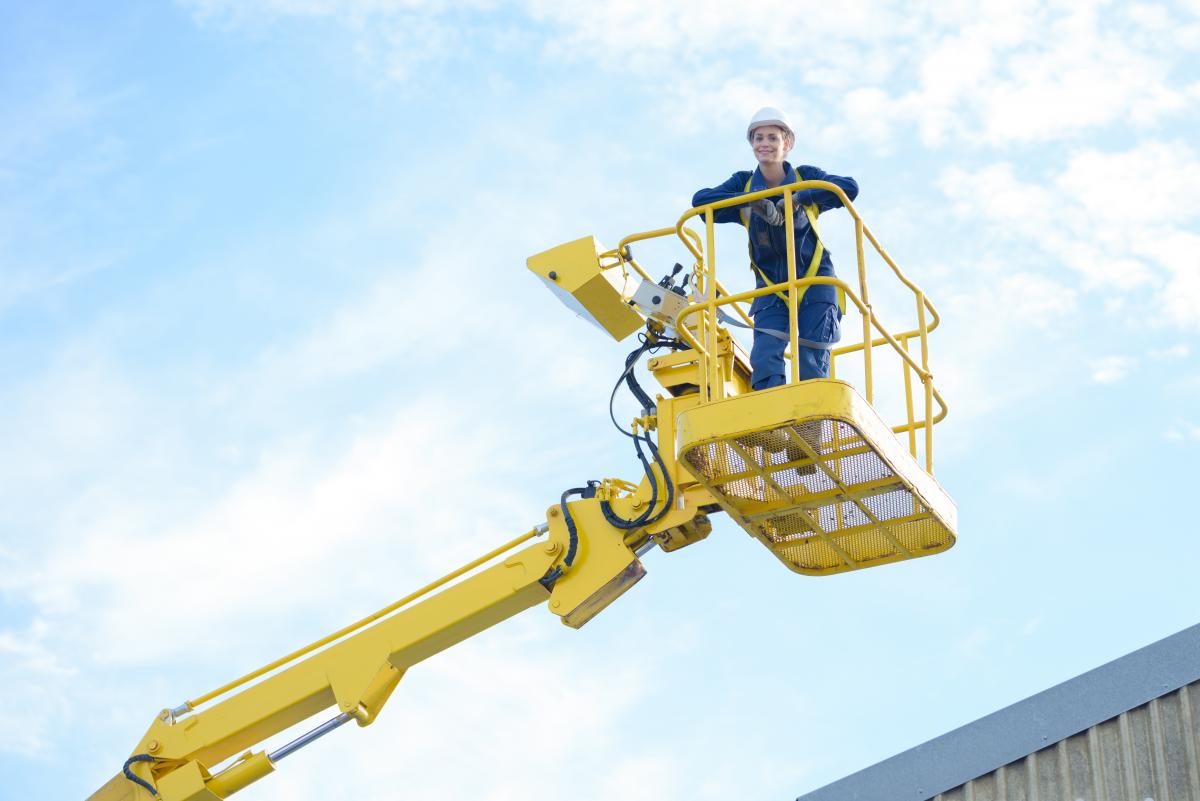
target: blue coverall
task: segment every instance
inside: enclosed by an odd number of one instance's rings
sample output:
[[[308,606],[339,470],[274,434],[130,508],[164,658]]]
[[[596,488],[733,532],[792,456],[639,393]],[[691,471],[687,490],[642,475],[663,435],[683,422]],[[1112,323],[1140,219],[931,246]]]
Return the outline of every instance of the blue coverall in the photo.
[[[751,350],[752,388],[756,390],[782,385],[788,381],[783,356],[787,342],[772,335],[761,333],[760,329],[789,332],[788,306],[777,292],[754,298],[750,310],[756,329]],[[773,227],[756,214],[750,214],[748,229],[751,257],[772,283],[787,281],[786,234],[794,231],[797,275],[804,276],[817,246],[817,234],[805,223],[793,229],[790,221]],[[798,337],[812,341],[831,343],[839,339],[841,312],[838,307],[836,287],[828,285],[810,285],[804,293],[798,312]],[[693,208],[746,194],[746,180],[751,178],[749,192],[769,188],[757,167],[754,172],[738,171],[717,187],[699,190],[693,197]],[[854,178],[831,175],[816,167],[801,164],[794,174],[792,165],[784,161],[785,182],[794,182],[797,172],[801,180],[821,180],[836,184],[852,200],[857,196],[858,186]],[[829,350],[800,346],[798,355],[800,379],[825,378],[829,372]],[[796,193],[797,215],[804,215],[800,207],[815,204],[821,212],[842,206],[840,199],[828,190],[810,189]],[[742,205],[716,210],[714,217],[717,223],[741,222]],[[826,247],[816,275],[835,276],[829,251]],[[755,271],[756,288],[766,287],[761,275]]]

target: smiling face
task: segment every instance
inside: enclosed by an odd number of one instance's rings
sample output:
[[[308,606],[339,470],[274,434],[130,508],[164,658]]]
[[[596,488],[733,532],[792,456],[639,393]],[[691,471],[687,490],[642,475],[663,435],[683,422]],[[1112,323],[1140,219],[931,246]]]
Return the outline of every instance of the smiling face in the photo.
[[[792,137],[782,128],[772,125],[765,125],[754,129],[750,139],[750,144],[761,167],[768,167],[774,165],[782,165],[793,144]]]

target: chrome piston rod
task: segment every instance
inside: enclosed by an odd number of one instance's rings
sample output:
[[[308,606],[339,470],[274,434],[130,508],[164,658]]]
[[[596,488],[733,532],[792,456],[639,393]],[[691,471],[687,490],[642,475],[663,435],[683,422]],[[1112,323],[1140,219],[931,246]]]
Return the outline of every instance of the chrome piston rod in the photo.
[[[353,715],[349,713],[342,713],[283,746],[275,751],[268,754],[268,758],[275,763],[353,719]]]

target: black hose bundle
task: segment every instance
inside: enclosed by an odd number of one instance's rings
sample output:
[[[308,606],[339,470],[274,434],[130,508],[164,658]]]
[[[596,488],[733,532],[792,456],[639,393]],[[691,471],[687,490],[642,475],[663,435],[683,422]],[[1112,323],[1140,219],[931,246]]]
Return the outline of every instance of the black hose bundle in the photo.
[[[615,527],[626,530],[646,526],[658,521],[671,509],[674,501],[675,488],[667,472],[658,448],[647,430],[640,435],[634,431],[627,431],[617,423],[613,407],[616,393],[622,383],[626,384],[634,396],[641,404],[645,415],[654,415],[657,411],[655,403],[639,384],[635,374],[636,364],[644,354],[666,347],[673,350],[684,350],[690,347],[684,342],[671,338],[654,338],[641,334],[641,345],[626,357],[625,369],[617,381],[610,396],[609,408],[610,418],[618,431],[634,440],[635,450],[651,488],[651,498],[644,512],[636,518],[627,519],[617,515],[608,501],[601,501],[601,510],[606,520]],[[655,513],[660,493],[658,477],[642,449],[643,443],[647,446],[665,485],[666,500],[661,510]]]
[[[651,497],[646,509],[635,519],[626,519],[617,514],[607,500],[601,500],[600,507],[606,520],[617,529],[628,530],[653,524],[669,512],[674,502],[675,489],[656,444],[647,430],[640,435],[634,430],[627,430],[617,423],[613,407],[617,391],[624,383],[642,406],[644,416],[654,415],[657,411],[655,403],[638,382],[634,370],[642,356],[660,349],[683,350],[691,347],[680,340],[669,338],[653,338],[643,333],[639,337],[642,344],[625,358],[625,366],[610,395],[609,406],[610,418],[617,430],[634,440],[635,450],[651,488]],[[552,589],[554,584],[573,563],[578,550],[578,530],[567,504],[567,498],[571,496],[594,497],[597,482],[589,481],[588,486],[568,489],[561,495],[559,507],[569,534],[568,548],[562,565],[551,570],[539,582],[548,589]],[[665,502],[661,510],[654,512],[660,495],[659,479],[642,446],[648,449],[665,486]]]

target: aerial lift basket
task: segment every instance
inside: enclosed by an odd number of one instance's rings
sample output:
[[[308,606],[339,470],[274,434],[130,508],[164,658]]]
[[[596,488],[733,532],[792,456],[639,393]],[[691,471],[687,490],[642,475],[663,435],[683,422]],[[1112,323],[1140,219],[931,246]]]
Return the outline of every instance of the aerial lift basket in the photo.
[[[681,412],[677,422],[679,462],[710,491],[727,513],[793,571],[810,575],[828,575],[942,552],[955,544],[956,506],[936,481],[923,470],[873,409],[849,384],[834,380],[812,380],[717,401]]]

